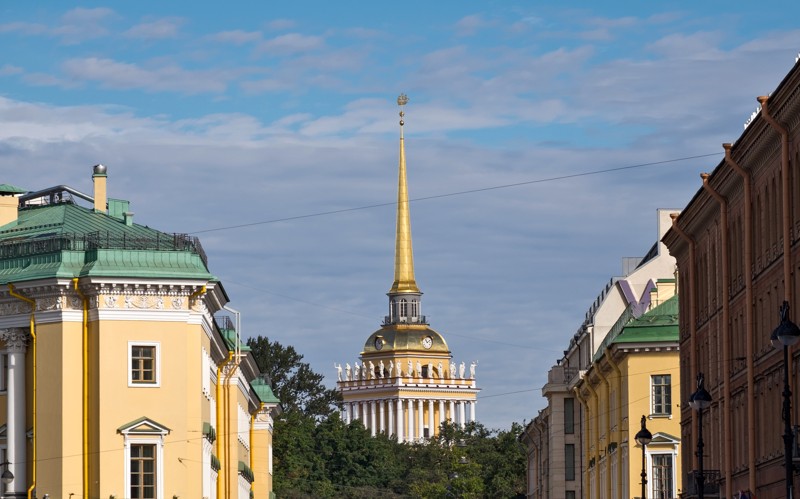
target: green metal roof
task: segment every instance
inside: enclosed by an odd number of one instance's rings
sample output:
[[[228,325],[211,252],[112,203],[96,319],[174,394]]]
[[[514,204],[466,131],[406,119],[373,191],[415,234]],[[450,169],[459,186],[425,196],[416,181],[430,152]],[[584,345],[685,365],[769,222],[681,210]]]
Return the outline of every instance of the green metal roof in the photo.
[[[18,219],[0,227],[0,283],[24,281],[52,277],[69,278],[87,276],[122,277],[215,279],[208,271],[204,252],[197,239],[182,235],[169,234],[102,213],[69,202],[19,208]]]
[[[9,184],[0,184],[0,195],[24,194],[28,191],[19,187]]]
[[[675,295],[661,304],[626,325],[618,336],[611,341],[615,344],[626,343],[655,342],[670,342],[679,340],[678,296]]]
[[[263,403],[270,403],[279,404],[280,401],[275,395],[269,384],[262,378],[256,378],[250,383],[253,389],[259,398]]]

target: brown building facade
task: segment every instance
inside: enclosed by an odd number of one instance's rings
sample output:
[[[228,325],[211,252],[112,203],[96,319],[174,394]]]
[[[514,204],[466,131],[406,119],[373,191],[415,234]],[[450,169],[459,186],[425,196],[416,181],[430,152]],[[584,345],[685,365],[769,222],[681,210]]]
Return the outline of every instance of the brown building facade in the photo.
[[[703,412],[704,465],[707,481],[720,482],[720,497],[732,497],[741,490],[749,490],[760,499],[786,497],[784,462],[784,423],[781,417],[784,365],[782,351],[771,346],[770,335],[780,322],[779,309],[786,299],[795,322],[800,315],[800,102],[800,63],[796,64],[769,97],[758,97],[761,107],[751,118],[736,143],[724,145],[725,157],[709,175],[701,175],[702,186],[681,214],[673,218],[673,227],[663,239],[679,267],[681,393],[680,414],[685,497],[696,497],[692,473],[700,465],[696,454],[698,417],[688,404],[688,395],[694,392],[696,375],[703,373],[714,402]],[[800,424],[798,373],[800,365],[800,347],[789,350],[790,384],[795,397],[790,416],[791,425]]]

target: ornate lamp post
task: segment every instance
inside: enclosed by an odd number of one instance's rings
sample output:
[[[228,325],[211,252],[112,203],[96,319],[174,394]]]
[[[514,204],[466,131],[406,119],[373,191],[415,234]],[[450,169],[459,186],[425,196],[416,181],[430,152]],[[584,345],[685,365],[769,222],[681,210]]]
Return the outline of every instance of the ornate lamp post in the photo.
[[[641,419],[641,430],[635,435],[635,439],[642,447],[642,470],[641,474],[642,480],[641,484],[642,486],[642,499],[646,499],[646,487],[647,483],[646,464],[646,446],[652,441],[652,434],[646,427],[646,417],[643,415]]]
[[[775,348],[783,348],[784,380],[782,418],[784,422],[784,432],[783,436],[785,455],[786,498],[791,499],[793,496],[793,477],[792,448],[793,436],[791,426],[791,392],[789,382],[789,372],[790,368],[788,352],[788,347],[797,343],[800,338],[800,328],[788,319],[789,306],[788,302],[784,301],[780,310],[781,321],[777,328],[773,331],[770,340]]]
[[[699,461],[699,470],[695,472],[695,477],[698,494],[699,499],[704,499],[704,485],[705,481],[704,470],[704,461],[703,450],[704,446],[702,434],[702,426],[703,410],[710,406],[712,398],[708,391],[704,387],[704,376],[702,372],[697,375],[697,390],[690,396],[689,401],[690,407],[698,412],[698,433],[697,454]]]

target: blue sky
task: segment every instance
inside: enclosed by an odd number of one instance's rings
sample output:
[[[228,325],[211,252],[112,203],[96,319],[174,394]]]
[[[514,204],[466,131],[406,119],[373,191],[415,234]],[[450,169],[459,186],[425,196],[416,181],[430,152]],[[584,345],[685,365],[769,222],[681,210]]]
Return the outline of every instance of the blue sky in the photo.
[[[406,131],[410,197],[420,198],[519,183],[526,185],[414,202],[411,207],[417,278],[431,325],[446,337],[457,361],[479,360],[479,419],[494,429],[533,418],[544,403],[539,393],[548,372],[607,279],[621,272],[621,257],[643,255],[656,240],[656,208],[682,208],[700,187],[699,172],[712,170],[722,156],[721,142],[735,142],[759,95],[771,92],[792,66],[800,47],[797,3],[695,2],[567,2],[444,1],[389,4],[378,2],[237,2],[231,5],[177,2],[3,2],[0,6],[0,181],[33,190],[63,184],[91,193],[91,164],[108,164],[110,197],[129,199],[137,222],[169,231],[197,233],[209,254],[211,269],[223,282],[235,308],[242,310],[245,335],[263,334],[296,347],[333,383],[334,363],[353,362],[387,311],[386,293],[392,281],[394,207],[387,206],[224,230],[208,230],[391,202],[395,199],[397,156],[397,94],[408,93]],[[707,154],[711,157],[549,182],[527,183],[535,180]]]

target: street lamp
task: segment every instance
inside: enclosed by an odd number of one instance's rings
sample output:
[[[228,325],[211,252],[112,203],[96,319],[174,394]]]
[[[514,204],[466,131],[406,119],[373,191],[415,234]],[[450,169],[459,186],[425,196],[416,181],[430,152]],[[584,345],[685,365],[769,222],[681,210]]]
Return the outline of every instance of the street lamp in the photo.
[[[10,462],[6,461],[0,464],[0,465],[4,467],[4,471],[0,477],[0,481],[5,484],[10,484],[14,480],[14,476],[12,472],[7,468]]]
[[[792,499],[793,479],[792,446],[793,438],[791,426],[791,392],[789,384],[789,362],[788,347],[797,343],[800,338],[800,328],[788,319],[789,306],[788,302],[784,301],[780,310],[781,321],[777,328],[773,331],[770,339],[772,344],[776,348],[783,348],[784,380],[782,418],[784,422],[784,436],[783,434],[785,456],[786,498]]]
[[[647,483],[646,464],[646,446],[652,441],[652,434],[646,427],[646,417],[643,415],[641,419],[641,430],[635,435],[635,439],[642,447],[642,470],[641,474],[642,482],[641,481],[642,489],[642,499],[646,499],[646,487]]]
[[[704,499],[704,481],[705,483],[703,460],[703,450],[704,446],[702,434],[702,424],[703,410],[710,406],[712,398],[708,391],[704,387],[704,376],[702,372],[697,375],[697,390],[690,396],[689,401],[690,407],[698,412],[698,433],[697,454],[699,461],[699,470],[696,472],[695,477],[698,494],[699,499]]]

